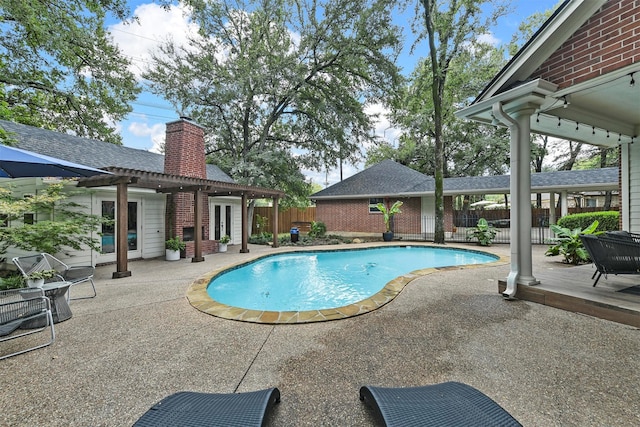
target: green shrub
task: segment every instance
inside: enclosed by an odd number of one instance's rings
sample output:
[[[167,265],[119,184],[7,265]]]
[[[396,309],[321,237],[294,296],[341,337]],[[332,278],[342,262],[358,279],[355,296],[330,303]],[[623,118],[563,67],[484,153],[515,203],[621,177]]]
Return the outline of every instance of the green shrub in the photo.
[[[254,244],[265,245],[270,244],[273,240],[273,233],[263,232],[261,233],[252,235],[248,240],[248,243]]]
[[[469,241],[474,238],[478,240],[478,245],[485,246],[490,246],[497,233],[495,229],[489,225],[486,219],[480,218],[478,221],[477,226],[468,230],[467,229],[467,233],[466,240]]]
[[[318,222],[314,221],[311,223],[311,227],[310,230],[308,234],[309,237],[324,237],[326,233],[326,225],[322,222]]]
[[[599,225],[597,220],[584,229],[580,228],[569,229],[558,225],[551,225],[551,229],[555,233],[556,237],[550,240],[556,244],[549,247],[545,254],[548,256],[562,255],[565,257],[564,262],[570,264],[577,265],[590,260],[588,253],[584,247],[580,238],[580,234],[600,234],[604,231],[596,231]]]
[[[594,232],[614,231],[619,230],[619,211],[603,211],[601,212],[592,212],[567,215],[561,218],[557,222],[558,226],[572,230],[580,228],[580,230],[587,229],[595,220],[599,224],[597,228]]]
[[[25,287],[25,281],[22,275],[14,274],[0,279],[0,290],[4,290],[20,288]]]

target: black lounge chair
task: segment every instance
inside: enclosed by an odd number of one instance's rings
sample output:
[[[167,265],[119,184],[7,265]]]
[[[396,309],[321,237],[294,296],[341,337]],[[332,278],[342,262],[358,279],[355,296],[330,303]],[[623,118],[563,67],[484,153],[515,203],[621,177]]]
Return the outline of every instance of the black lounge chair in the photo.
[[[604,274],[606,279],[608,274],[618,275],[619,274],[640,274],[640,243],[636,243],[632,235],[625,236],[620,234],[615,237],[608,235],[581,235],[580,237],[583,244],[595,266],[596,270],[592,276],[595,280],[592,286],[596,286],[601,276]]]
[[[363,386],[360,390],[360,399],[373,409],[376,417],[385,426],[422,427],[435,426],[441,427],[452,426],[522,426],[519,422],[494,401],[478,390],[468,385],[457,382],[447,382],[439,384],[417,387],[393,388]]]
[[[174,427],[181,426],[195,427],[200,426],[261,426],[265,425],[268,413],[280,399],[280,393],[277,387],[263,390],[241,393],[220,394],[191,392],[178,392],[163,399],[152,407],[135,423],[133,427],[160,426]]]

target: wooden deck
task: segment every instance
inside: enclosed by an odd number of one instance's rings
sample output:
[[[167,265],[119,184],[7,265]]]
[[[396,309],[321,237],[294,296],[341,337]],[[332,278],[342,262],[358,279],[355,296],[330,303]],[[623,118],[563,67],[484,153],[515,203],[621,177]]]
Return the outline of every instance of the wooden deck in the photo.
[[[519,285],[515,298],[530,301],[569,311],[581,313],[608,320],[640,328],[640,275],[601,276],[596,287],[591,286],[595,280],[591,279],[595,269],[591,264],[580,266],[569,266],[558,263],[544,262],[534,266],[534,276],[540,281],[540,285],[530,286]],[[506,280],[499,280],[499,290],[501,294],[506,286]],[[634,287],[637,293],[633,294],[620,291]]]

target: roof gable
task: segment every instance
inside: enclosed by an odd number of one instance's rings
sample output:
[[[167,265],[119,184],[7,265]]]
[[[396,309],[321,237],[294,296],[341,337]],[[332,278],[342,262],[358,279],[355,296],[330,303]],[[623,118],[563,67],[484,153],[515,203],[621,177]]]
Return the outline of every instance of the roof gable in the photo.
[[[26,150],[97,168],[115,167],[160,173],[164,173],[164,155],[105,142],[76,136],[12,122],[0,119],[0,125],[11,137],[17,141],[17,147]],[[224,182],[235,182],[231,178],[215,165],[207,164],[207,179]]]
[[[533,80],[535,71],[575,33],[607,0],[565,0],[534,35],[514,56],[494,78],[475,100],[474,104],[528,81]]]

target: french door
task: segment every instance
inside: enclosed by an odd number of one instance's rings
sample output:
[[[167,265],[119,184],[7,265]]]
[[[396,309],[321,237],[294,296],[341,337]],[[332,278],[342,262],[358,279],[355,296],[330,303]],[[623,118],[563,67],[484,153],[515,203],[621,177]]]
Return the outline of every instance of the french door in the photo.
[[[116,249],[118,242],[117,231],[117,226],[115,220],[117,216],[115,199],[101,199],[99,202],[102,217],[111,220],[111,223],[102,225],[101,252],[99,256],[100,262],[116,261]],[[141,236],[141,205],[140,200],[129,200],[127,210],[128,229],[127,236],[128,258],[136,258],[141,257],[142,251],[141,245],[142,241]]]
[[[233,226],[232,205],[226,204],[221,204],[213,203],[213,240],[219,240],[223,235],[228,235],[233,242],[234,237],[232,232]]]

